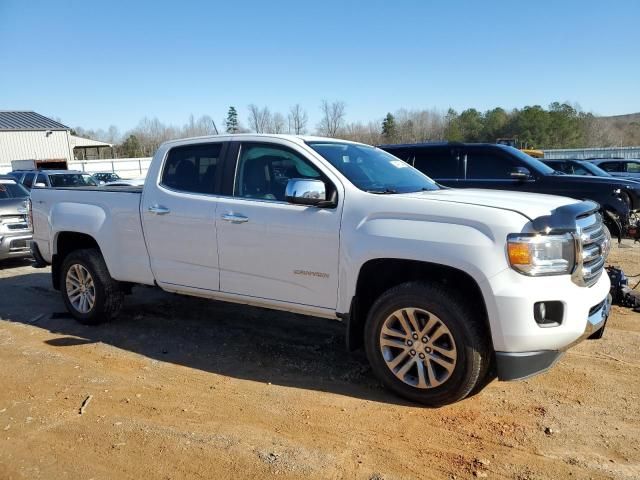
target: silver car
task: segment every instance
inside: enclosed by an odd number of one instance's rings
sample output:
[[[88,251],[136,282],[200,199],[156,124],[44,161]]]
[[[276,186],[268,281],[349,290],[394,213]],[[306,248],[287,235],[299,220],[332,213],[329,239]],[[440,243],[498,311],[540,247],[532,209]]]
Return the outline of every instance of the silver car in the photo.
[[[31,255],[30,250],[30,242],[32,238],[32,229],[28,219],[28,202],[29,192],[13,178],[9,176],[0,176],[0,260],[18,257],[28,257]]]

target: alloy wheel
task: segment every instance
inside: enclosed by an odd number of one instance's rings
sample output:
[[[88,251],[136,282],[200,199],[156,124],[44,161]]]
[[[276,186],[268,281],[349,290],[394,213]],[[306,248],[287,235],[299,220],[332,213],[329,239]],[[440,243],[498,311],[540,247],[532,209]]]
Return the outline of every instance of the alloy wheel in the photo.
[[[434,388],[441,385],[449,379],[455,370],[457,359],[457,351],[455,341],[448,327],[438,316],[425,310],[416,308],[405,308],[394,311],[384,322],[380,332],[379,342],[382,355],[388,368],[399,380],[413,387],[424,389]]]

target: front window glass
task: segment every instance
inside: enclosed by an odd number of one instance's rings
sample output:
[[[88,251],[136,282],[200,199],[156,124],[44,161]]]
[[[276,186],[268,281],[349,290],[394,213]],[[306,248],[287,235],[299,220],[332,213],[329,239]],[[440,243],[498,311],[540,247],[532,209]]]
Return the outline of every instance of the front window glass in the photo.
[[[14,181],[9,179],[0,179],[0,199],[13,198],[24,198],[29,196],[29,192],[23,186],[18,184]]]
[[[386,194],[415,192],[426,190],[439,190],[438,185],[428,177],[398,158],[380,149],[364,145],[335,142],[311,141],[306,143],[329,162],[352,183],[359,189],[372,193]]]
[[[295,178],[323,180],[321,173],[306,160],[296,153],[289,149],[273,145],[251,144],[243,144],[241,150],[240,158],[237,166],[234,190],[234,196],[238,197],[280,201],[285,201],[285,192],[288,181]]]
[[[468,152],[467,157],[467,179],[500,179],[502,180],[511,178],[511,173],[516,165],[507,157],[497,150],[473,150]]]
[[[623,172],[623,164],[620,162],[606,162],[598,165],[599,167],[608,172]]]
[[[63,174],[53,174],[49,175],[50,182],[52,187],[76,187],[93,186],[97,186],[97,184],[91,175],[86,174],[74,173],[67,173]]]

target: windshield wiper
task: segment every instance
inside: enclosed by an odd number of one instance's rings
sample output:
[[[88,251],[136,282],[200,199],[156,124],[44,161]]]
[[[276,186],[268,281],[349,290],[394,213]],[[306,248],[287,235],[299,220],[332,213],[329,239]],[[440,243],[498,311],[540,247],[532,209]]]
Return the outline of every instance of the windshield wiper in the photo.
[[[396,194],[398,193],[397,190],[392,189],[388,188],[384,188],[386,189],[374,190],[366,190],[367,193],[380,194],[380,195],[389,194]]]

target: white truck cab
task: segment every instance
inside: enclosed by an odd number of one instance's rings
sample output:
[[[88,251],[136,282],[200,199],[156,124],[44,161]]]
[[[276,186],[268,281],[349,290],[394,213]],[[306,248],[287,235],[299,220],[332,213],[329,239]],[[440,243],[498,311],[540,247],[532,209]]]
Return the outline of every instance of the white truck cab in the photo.
[[[34,232],[33,252],[40,264],[51,264],[54,287],[60,290],[71,314],[82,323],[98,323],[116,316],[131,284],[157,285],[166,291],[344,320],[350,349],[363,344],[375,374],[392,390],[408,399],[434,406],[458,401],[497,376],[504,380],[522,379],[550,368],[566,349],[584,338],[601,336],[609,311],[609,278],[602,273],[611,242],[595,203],[538,194],[444,188],[396,157],[368,145],[326,138],[277,135],[230,135],[171,141],[162,145],[154,156],[144,187],[41,189],[32,191]]]

